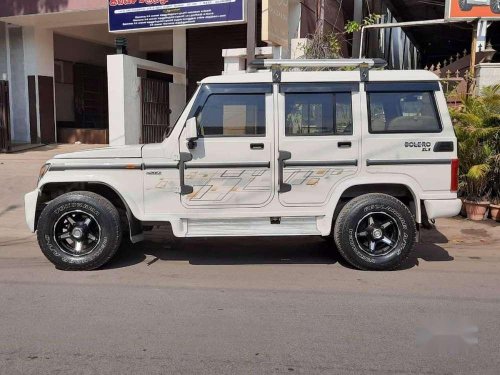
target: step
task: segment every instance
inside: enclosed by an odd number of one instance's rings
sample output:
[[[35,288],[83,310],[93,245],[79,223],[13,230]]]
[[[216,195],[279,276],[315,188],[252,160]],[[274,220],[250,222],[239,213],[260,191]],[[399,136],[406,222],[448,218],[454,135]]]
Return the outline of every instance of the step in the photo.
[[[320,235],[317,226],[317,217],[282,217],[279,224],[271,224],[271,218],[267,217],[265,218],[239,218],[217,219],[187,219],[187,237],[213,237],[236,236],[282,236],[305,235]]]

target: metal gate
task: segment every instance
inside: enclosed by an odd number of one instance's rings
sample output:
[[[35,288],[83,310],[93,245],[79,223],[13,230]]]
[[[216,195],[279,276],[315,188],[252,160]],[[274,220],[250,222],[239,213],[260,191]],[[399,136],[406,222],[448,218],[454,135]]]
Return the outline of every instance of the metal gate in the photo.
[[[0,152],[10,152],[10,120],[9,115],[10,111],[9,106],[9,96],[8,81],[0,81]]]
[[[169,91],[169,83],[165,81],[147,78],[141,79],[142,95],[142,143],[158,143],[162,142],[169,130],[170,126]]]

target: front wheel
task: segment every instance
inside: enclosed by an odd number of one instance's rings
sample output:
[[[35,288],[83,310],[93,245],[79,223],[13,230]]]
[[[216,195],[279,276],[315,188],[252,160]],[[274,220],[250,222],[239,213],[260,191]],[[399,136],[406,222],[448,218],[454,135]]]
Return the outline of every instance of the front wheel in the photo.
[[[44,255],[59,269],[66,270],[92,270],[101,267],[111,259],[120,246],[122,235],[122,230],[118,211],[108,200],[97,194],[89,192],[72,192],[60,196],[49,203],[42,212],[38,222],[37,233],[38,242]]]
[[[500,14],[500,0],[492,0],[490,4],[491,9],[493,13],[498,14]]]
[[[416,225],[414,217],[407,207],[400,200],[385,194],[366,194],[353,199],[342,209],[335,223],[334,237],[338,250],[345,260],[355,267],[362,270],[391,270],[397,268],[407,259],[414,247],[416,240]]]

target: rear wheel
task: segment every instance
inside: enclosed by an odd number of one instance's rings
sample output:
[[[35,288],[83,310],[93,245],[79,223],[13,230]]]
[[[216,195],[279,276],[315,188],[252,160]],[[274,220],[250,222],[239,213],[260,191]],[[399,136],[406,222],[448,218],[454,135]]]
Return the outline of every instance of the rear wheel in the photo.
[[[459,0],[459,6],[462,11],[470,11],[472,9],[472,5],[469,4],[467,0]]]
[[[400,200],[385,194],[366,194],[350,201],[341,211],[336,221],[334,234],[335,242],[340,253],[350,264],[359,269],[366,270],[391,270],[397,268],[407,259],[414,247],[416,240],[416,225],[413,216],[409,210]]]
[[[120,246],[122,234],[120,219],[117,209],[106,199],[99,195],[89,192],[72,192],[63,195],[50,202],[42,212],[38,222],[37,235],[39,244],[44,254],[58,269],[67,270],[92,270],[101,267],[111,259]]]

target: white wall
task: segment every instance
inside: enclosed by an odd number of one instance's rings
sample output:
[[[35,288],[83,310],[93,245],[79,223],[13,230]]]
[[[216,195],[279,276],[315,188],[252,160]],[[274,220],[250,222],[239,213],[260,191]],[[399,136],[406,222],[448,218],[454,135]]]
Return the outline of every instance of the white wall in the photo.
[[[8,27],[9,61],[10,70],[9,79],[11,114],[11,138],[14,143],[24,143],[30,141],[28,109],[28,102],[27,81],[24,63],[25,59],[24,52],[23,31],[21,27]]]
[[[484,87],[494,85],[500,84],[500,63],[481,63],[476,66],[476,83],[478,92],[480,92]]]
[[[26,75],[36,75],[54,77],[54,36],[52,31],[48,29],[42,29],[31,27],[23,27],[24,49],[26,58],[25,63]]]

